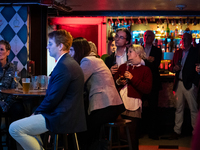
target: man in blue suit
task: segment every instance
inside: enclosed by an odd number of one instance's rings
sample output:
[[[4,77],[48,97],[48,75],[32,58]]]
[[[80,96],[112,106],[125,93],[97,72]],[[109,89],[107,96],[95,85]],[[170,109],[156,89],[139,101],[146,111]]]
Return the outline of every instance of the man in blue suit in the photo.
[[[48,34],[49,42],[47,48],[51,56],[55,58],[57,62],[51,76],[45,98],[35,111],[32,116],[13,122],[9,128],[9,132],[14,139],[26,150],[39,150],[43,149],[39,135],[45,132],[50,131],[54,133],[71,133],[85,131],[86,129],[86,124],[85,117],[83,100],[84,78],[83,73],[79,65],[74,59],[70,57],[68,53],[70,48],[72,44],[73,39],[70,33],[64,30],[58,30],[52,32]]]

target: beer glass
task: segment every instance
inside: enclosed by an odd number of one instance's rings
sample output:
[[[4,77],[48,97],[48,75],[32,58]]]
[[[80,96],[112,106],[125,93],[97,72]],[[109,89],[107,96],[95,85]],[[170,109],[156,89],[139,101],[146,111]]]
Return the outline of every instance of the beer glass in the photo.
[[[30,87],[30,78],[22,78],[23,92],[24,94],[29,93]]]

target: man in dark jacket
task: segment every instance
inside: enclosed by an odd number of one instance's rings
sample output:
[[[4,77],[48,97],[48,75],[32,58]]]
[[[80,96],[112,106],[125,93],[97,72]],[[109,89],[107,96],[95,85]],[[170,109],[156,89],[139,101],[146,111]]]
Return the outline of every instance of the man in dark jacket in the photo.
[[[145,64],[145,66],[149,67],[151,69],[153,81],[152,84],[152,89],[150,94],[144,96],[143,99],[148,101],[148,107],[147,111],[148,117],[148,130],[149,138],[156,140],[160,139],[158,137],[157,129],[158,127],[158,104],[159,91],[161,88],[160,76],[159,71],[159,67],[162,57],[162,53],[161,49],[154,46],[153,47],[153,42],[155,38],[155,37],[154,33],[150,30],[147,30],[144,34],[143,38],[144,40],[144,49],[147,57],[148,58],[144,60]]]
[[[127,47],[126,47],[129,43],[130,45],[131,36],[130,32],[126,29],[121,28],[116,31],[115,39],[114,37],[115,41],[115,44],[117,48],[118,49],[109,56],[107,58],[106,56],[105,63],[110,70],[113,75],[117,72],[119,66],[127,61]]]
[[[70,133],[80,132],[86,130],[86,123],[84,110],[83,97],[84,82],[84,78],[82,70],[79,65],[68,53],[70,48],[72,44],[72,37],[70,33],[64,30],[52,31],[49,35],[49,42],[47,48],[49,50],[50,56],[54,57],[57,60],[56,65],[51,75],[46,95],[44,99],[33,114],[32,116],[13,122],[10,126],[9,131],[12,137],[26,150],[30,150],[43,149],[40,140],[39,135],[47,131],[50,131],[54,133],[63,133],[61,134]]]

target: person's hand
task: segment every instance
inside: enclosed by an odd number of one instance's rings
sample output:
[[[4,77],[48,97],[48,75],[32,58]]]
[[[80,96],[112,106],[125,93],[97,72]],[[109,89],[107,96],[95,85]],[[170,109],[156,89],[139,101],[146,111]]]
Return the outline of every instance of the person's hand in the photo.
[[[152,62],[156,59],[152,56],[150,56],[146,59],[150,62]]]
[[[118,70],[118,65],[117,64],[113,65],[110,69],[112,74],[115,74]]]
[[[133,76],[129,71],[125,71],[124,76],[126,78],[130,80],[134,77]]]
[[[7,103],[3,101],[0,101],[0,105],[2,109],[3,112],[7,112],[9,107]]]
[[[124,76],[120,76],[117,80],[117,84],[120,85],[126,85],[127,82]]]
[[[6,102],[0,100],[0,105],[1,107],[5,105]]]
[[[199,75],[200,73],[200,64],[197,64],[195,70],[196,70]]]
[[[174,72],[176,72],[180,70],[181,70],[181,65],[175,65],[173,69]]]

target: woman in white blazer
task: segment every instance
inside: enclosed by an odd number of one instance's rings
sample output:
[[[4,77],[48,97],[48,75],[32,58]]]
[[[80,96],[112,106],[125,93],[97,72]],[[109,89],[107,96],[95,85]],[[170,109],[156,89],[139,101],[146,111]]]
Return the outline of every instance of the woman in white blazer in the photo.
[[[100,129],[103,124],[110,122],[115,121],[117,118],[125,109],[122,101],[115,86],[114,80],[110,71],[102,59],[96,57],[96,54],[90,51],[90,47],[86,39],[82,38],[78,38],[74,40],[69,54],[80,64],[84,74],[85,90],[88,91],[89,95],[88,99],[84,101],[90,101],[87,109],[87,133],[84,135],[87,135],[87,138],[84,137],[86,143],[84,149],[88,150],[91,145],[99,138]]]

